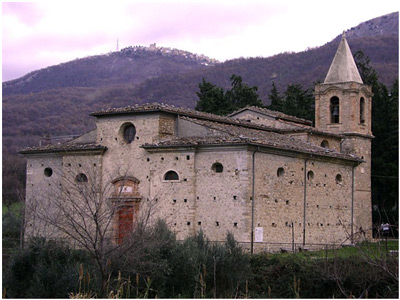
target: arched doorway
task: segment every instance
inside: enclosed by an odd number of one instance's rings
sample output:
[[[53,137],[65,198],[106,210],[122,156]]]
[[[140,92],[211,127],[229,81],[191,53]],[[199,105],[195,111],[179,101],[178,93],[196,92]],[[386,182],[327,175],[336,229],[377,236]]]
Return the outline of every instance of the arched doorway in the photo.
[[[137,218],[139,211],[140,202],[142,198],[139,193],[139,185],[140,181],[134,177],[121,177],[112,181],[114,188],[112,199],[114,203],[116,209],[114,217],[115,222],[113,223],[115,224],[114,228],[116,232],[115,238],[118,244],[122,244],[125,240],[129,238],[133,231],[135,222],[137,222]]]

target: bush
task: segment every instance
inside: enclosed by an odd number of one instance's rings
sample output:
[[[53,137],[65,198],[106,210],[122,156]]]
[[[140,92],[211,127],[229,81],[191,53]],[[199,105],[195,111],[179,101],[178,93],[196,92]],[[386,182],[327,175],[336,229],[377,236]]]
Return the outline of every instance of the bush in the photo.
[[[78,290],[79,274],[79,264],[82,262],[90,262],[85,252],[81,251],[72,250],[60,244],[39,238],[31,240],[26,249],[21,250],[13,255],[9,266],[3,279],[3,287],[6,291],[8,297],[15,298],[67,298],[70,292],[75,292]]]
[[[341,258],[337,257],[328,259],[312,259],[295,255],[283,256],[263,254],[252,255],[251,261],[251,265],[254,277],[249,285],[250,297],[255,298],[325,298],[362,297],[397,298],[398,294],[398,281],[390,274],[397,274],[397,263],[387,264],[381,261],[381,266],[367,263],[362,257],[356,256]],[[388,272],[381,267],[392,268]]]

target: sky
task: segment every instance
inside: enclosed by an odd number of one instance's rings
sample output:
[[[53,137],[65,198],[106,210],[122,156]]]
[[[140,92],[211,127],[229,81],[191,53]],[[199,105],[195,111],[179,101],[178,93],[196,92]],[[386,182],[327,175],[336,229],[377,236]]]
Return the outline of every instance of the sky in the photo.
[[[147,46],[155,42],[158,46],[175,48],[207,56],[222,61],[242,57],[267,57],[284,52],[298,52],[327,43],[346,30],[356,26],[360,23],[399,10],[398,0],[246,0],[239,1],[211,0],[136,0],[128,1],[54,0],[52,1],[18,2],[2,2],[2,82],[18,78],[32,71],[83,57],[108,53],[123,48],[136,45]]]

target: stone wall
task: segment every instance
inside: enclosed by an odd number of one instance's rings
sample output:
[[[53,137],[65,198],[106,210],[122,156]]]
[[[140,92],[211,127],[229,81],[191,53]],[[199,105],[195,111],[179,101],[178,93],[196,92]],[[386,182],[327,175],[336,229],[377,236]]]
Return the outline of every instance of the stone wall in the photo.
[[[352,167],[345,165],[308,159],[297,156],[292,157],[256,152],[255,164],[256,179],[255,188],[255,227],[263,228],[263,242],[284,243],[291,243],[294,236],[294,243],[339,243],[347,239],[349,231],[347,232],[351,223],[352,179],[351,175]],[[336,178],[338,174],[341,178]]]

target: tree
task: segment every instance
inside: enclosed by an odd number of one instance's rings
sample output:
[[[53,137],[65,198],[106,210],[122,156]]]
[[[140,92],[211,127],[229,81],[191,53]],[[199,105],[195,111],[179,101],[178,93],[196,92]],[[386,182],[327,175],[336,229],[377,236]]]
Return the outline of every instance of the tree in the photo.
[[[314,120],[314,106],[313,108],[314,100],[313,95],[310,89],[303,90],[302,86],[298,84],[290,84],[284,93],[284,97],[282,99],[279,95],[275,85],[273,84],[269,97],[271,100],[271,105],[267,108],[274,110],[280,111],[286,114],[309,120]]]
[[[164,241],[157,239],[149,240],[148,230],[151,224],[155,205],[155,200],[144,201],[132,200],[123,194],[125,184],[128,180],[127,172],[129,168],[119,170],[108,178],[102,177],[100,168],[99,167],[85,168],[85,173],[81,173],[83,168],[70,169],[66,171],[62,169],[52,171],[51,180],[48,186],[38,185],[37,189],[33,192],[34,196],[27,199],[26,204],[26,223],[31,225],[27,227],[27,236],[43,236],[52,240],[61,240],[68,241],[69,245],[76,248],[85,250],[89,253],[96,263],[99,276],[99,288],[101,295],[104,295],[107,285],[111,262],[122,257],[128,252],[140,260],[139,253],[144,254],[143,250],[151,244],[155,248],[159,247]],[[135,217],[132,224],[116,223],[118,216],[126,213],[126,207],[132,207],[132,213]],[[121,178],[118,184],[112,182],[112,178]],[[78,165],[78,161],[71,160],[71,166]],[[78,174],[75,178],[72,174]]]
[[[235,110],[249,106],[256,106],[263,107],[262,103],[257,93],[258,89],[256,86],[251,87],[244,83],[241,77],[234,74],[230,77],[232,89],[226,92],[225,96],[231,104],[233,109]]]
[[[221,87],[218,87],[207,81],[203,78],[202,83],[199,84],[200,91],[196,93],[199,99],[195,108],[196,110],[215,114],[220,115],[226,115],[232,111],[231,105],[225,96],[224,91]]]
[[[232,89],[225,92],[221,87],[218,87],[208,82],[203,77],[202,83],[199,84],[200,91],[196,93],[199,98],[199,100],[196,106],[195,110],[221,115],[226,115],[234,111],[247,106],[258,106],[262,107],[262,102],[257,93],[258,88],[255,86],[251,87],[244,83],[241,77],[234,74],[230,77]]]
[[[271,101],[269,107],[268,105],[268,109],[269,109],[282,112],[283,110],[283,100],[278,91],[274,82],[273,81],[272,86],[269,96],[268,94],[268,97],[270,100]]]
[[[398,143],[399,139],[398,134],[398,79],[394,82],[390,90],[380,82],[376,71],[371,67],[369,58],[361,51],[357,51],[354,55],[355,60],[364,84],[369,84],[372,88],[373,95],[372,102],[372,131],[375,137],[372,141],[372,164],[371,169],[372,187],[373,221],[376,226],[384,222],[388,222],[391,224],[398,224]]]

